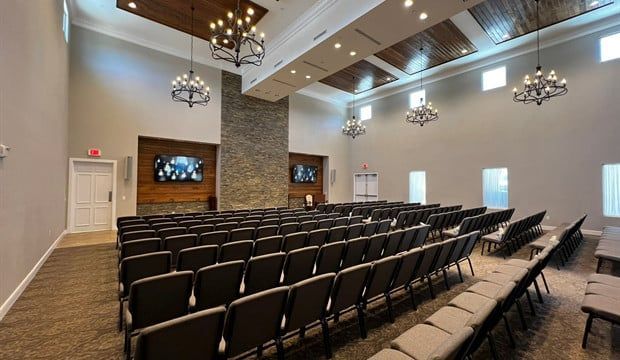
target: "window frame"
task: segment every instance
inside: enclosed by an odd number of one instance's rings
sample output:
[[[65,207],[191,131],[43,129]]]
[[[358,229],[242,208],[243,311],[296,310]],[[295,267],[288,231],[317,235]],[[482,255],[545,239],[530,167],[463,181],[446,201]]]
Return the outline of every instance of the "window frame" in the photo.
[[[601,63],[606,62],[612,61],[620,59],[620,32],[615,32],[617,33],[610,34],[603,36],[599,39],[599,58]],[[612,57],[604,58],[605,50],[608,45],[610,49],[619,49],[614,53],[609,50],[606,52],[611,52]],[[605,44],[605,40],[612,39],[612,44]],[[614,47],[613,45],[617,45]]]
[[[612,163],[610,164],[603,164],[601,168],[601,184],[602,188],[601,191],[602,199],[601,197],[602,205],[602,212],[604,217],[611,218],[620,218],[620,210],[616,213],[611,213],[611,214],[607,212],[607,200],[606,202],[607,195],[606,190],[607,188],[606,183],[608,180],[606,176],[605,177],[606,171],[606,167],[617,167],[620,174],[620,172],[620,163]],[[616,207],[620,208],[620,190],[615,195],[619,198],[614,200],[616,203]],[[619,173],[618,177],[620,177]]]
[[[426,105],[426,93],[424,88],[421,89],[410,93],[409,94],[409,108],[412,109],[416,108],[422,105]],[[420,98],[422,98],[423,99],[422,104],[418,103]],[[419,95],[417,94],[421,94],[421,96]],[[414,97],[415,94],[415,99]]]
[[[364,121],[371,120],[372,118],[372,105],[370,104],[366,105],[365,105],[360,108],[360,121]],[[369,117],[365,118],[364,115],[365,109],[368,109],[368,113]]]
[[[409,190],[409,202],[412,203],[416,202],[420,202],[421,205],[427,204],[427,171],[423,170],[414,170],[409,172],[408,186]],[[421,174],[425,175],[423,177],[424,181],[423,183],[424,187],[423,192],[421,199],[414,199],[413,193],[412,190],[412,178],[415,173]]]
[[[508,209],[510,205],[510,195],[509,174],[508,167],[495,167],[491,168],[482,168],[482,204],[490,209]],[[505,204],[494,203],[491,199],[487,199],[487,194],[489,194],[492,190],[487,191],[486,186],[487,182],[485,176],[487,171],[506,170],[506,177],[505,192],[500,189],[498,191],[493,191],[493,193],[506,193],[505,198]],[[497,187],[499,188],[502,186],[498,181]]]
[[[62,27],[63,37],[65,41],[65,43],[69,43],[70,21],[70,15],[68,7],[67,0],[63,0],[63,8],[62,23]]]
[[[507,86],[507,68],[505,64],[501,66],[497,67],[482,72],[482,91],[484,92],[505,87]],[[491,76],[498,72],[500,70],[503,76],[503,81],[497,81],[497,79],[492,79],[489,81],[485,80],[487,76]],[[491,87],[486,88],[487,82],[492,82]]]

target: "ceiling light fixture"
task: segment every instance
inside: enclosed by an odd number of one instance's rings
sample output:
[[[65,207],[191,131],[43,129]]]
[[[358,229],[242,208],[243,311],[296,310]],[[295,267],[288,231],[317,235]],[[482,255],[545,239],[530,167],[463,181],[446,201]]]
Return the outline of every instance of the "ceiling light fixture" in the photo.
[[[552,69],[546,78],[544,75],[540,63],[540,34],[539,11],[539,0],[535,0],[536,4],[537,30],[537,55],[538,63],[536,68],[536,72],[534,76],[526,75],[524,79],[524,90],[519,92],[516,86],[513,90],[513,101],[517,102],[521,102],[525,104],[535,103],[540,106],[543,102],[548,101],[552,98],[565,95],[568,91],[566,78],[558,82],[556,72]]]
[[[310,75],[306,75],[305,78],[307,79],[311,79],[311,76]]]
[[[252,8],[248,8],[244,16],[240,6],[240,0],[237,0],[237,7],[234,13],[229,11],[227,15],[228,26],[226,28],[223,20],[217,20],[217,24],[211,22],[210,27],[212,34],[210,44],[213,58],[217,60],[224,60],[235,64],[236,68],[248,64],[260,66],[265,55],[264,37],[264,33],[260,33],[260,41],[256,39],[256,26],[252,24],[252,16],[255,12]]]
[[[468,50],[467,49],[463,49],[462,48],[461,53],[464,54],[468,53]]]
[[[350,54],[350,56],[356,56],[357,52],[356,54],[356,51],[351,51]]]
[[[405,121],[409,123],[416,124],[423,126],[428,122],[439,120],[438,109],[432,107],[432,103],[425,104],[424,98],[420,98],[420,102],[418,106],[413,108],[406,113]],[[420,90],[424,89],[423,88],[423,77],[422,75],[424,70],[420,70]],[[422,56],[423,51],[421,46],[420,50]]]
[[[342,45],[339,43],[335,43],[334,46],[336,49],[340,49]]]
[[[132,9],[136,9],[137,7],[136,3],[132,1],[133,2],[129,2],[128,5],[128,7]]]
[[[291,74],[296,74],[296,70],[291,70],[291,72],[290,70]]]
[[[428,14],[424,12],[423,12],[419,15],[419,19],[422,20],[426,20],[428,18]]]
[[[412,0],[406,0],[404,3],[405,7],[411,7],[413,5],[414,1]]]
[[[356,96],[354,93],[353,97],[353,101],[352,116],[351,120],[347,120],[346,125],[342,127],[342,134],[350,137],[354,139],[359,136],[366,134],[366,126],[362,125],[361,121],[356,119],[355,104]],[[353,81],[355,82],[355,77],[353,77]],[[355,92],[359,91],[356,88]]]
[[[507,33],[502,36],[503,39],[507,39],[510,38],[510,35]]]
[[[186,102],[191,109],[195,105],[199,105],[206,106],[210,100],[210,91],[209,87],[205,87],[204,81],[198,76],[194,76],[193,65],[193,46],[194,12],[193,1],[191,4],[191,22],[190,69],[189,74],[183,74],[172,81],[172,88],[171,95],[174,102]]]

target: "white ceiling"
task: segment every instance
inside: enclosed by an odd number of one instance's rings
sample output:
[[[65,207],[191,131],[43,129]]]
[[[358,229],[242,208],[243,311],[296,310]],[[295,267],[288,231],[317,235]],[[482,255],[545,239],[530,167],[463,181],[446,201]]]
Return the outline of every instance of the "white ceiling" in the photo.
[[[339,35],[340,30],[362,18],[375,7],[379,8],[384,2],[388,5],[403,4],[403,0],[355,0],[356,7],[345,14],[332,11],[345,0],[252,0],[270,11],[257,25],[259,29],[267,34],[266,43],[268,48],[278,52],[285,49],[291,53],[285,64],[291,63],[302,56],[322,44],[307,44],[306,48],[295,42],[295,35],[309,29],[320,22],[336,24],[329,35]],[[189,40],[186,34],[116,8],[116,0],[71,0],[72,24],[181,57],[188,57]],[[455,9],[461,8],[460,12],[448,16],[478,48],[478,52],[426,71],[424,75],[426,83],[487,65],[494,62],[531,51],[535,45],[535,34],[529,34],[496,46],[469,13],[462,10],[463,2],[454,0],[451,6]],[[541,33],[544,47],[614,26],[620,25],[620,0],[610,5],[545,29]],[[396,76],[399,80],[356,96],[359,104],[415,87],[419,79],[418,75],[410,76],[370,54],[367,60]],[[273,66],[264,65],[259,68],[248,66],[240,70],[228,63],[211,59],[207,41],[197,40],[195,51],[196,61],[213,67],[266,80],[278,71]],[[315,82],[321,77],[313,77],[309,84],[297,92],[342,105],[352,102],[352,94]],[[433,12],[429,11],[430,18],[435,23],[445,19],[433,19]],[[349,65],[336,61],[341,68]],[[391,24],[380,24],[388,30]],[[421,0],[415,4],[424,4],[428,1]],[[348,39],[336,37],[344,43]],[[436,4],[428,2],[431,9]],[[413,29],[414,34],[421,29]],[[473,5],[479,1],[470,1]]]

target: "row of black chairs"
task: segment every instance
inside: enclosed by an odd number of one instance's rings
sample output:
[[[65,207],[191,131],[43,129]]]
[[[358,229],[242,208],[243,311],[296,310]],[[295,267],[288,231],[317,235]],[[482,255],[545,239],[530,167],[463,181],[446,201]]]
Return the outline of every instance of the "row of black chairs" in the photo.
[[[468,259],[479,235],[475,233],[470,235],[384,257],[373,262],[342,268],[336,272],[323,273],[288,286],[265,290],[230,302],[223,338],[226,343],[223,355],[229,357],[239,355],[256,348],[261,352],[264,345],[273,340],[277,347],[279,358],[283,357],[282,339],[287,335],[303,334],[308,327],[322,325],[326,356],[331,357],[328,320],[337,321],[342,313],[353,310],[357,311],[361,337],[366,338],[365,317],[364,310],[367,304],[378,299],[385,298],[389,317],[393,321],[391,294],[401,289],[408,289],[413,299],[412,283],[427,280],[433,297],[431,275],[443,273],[448,287],[446,272],[451,266],[455,266],[461,275],[459,263]],[[188,270],[174,273],[149,277],[134,281],[130,286],[125,327],[125,349],[128,356],[131,351],[131,336],[141,332],[142,328],[184,315],[189,311],[202,309],[191,303],[193,273]],[[248,292],[250,282],[254,291],[279,282],[280,263],[288,258],[291,252],[282,259],[283,254],[277,253],[251,259],[245,270],[245,288]],[[230,284],[221,273],[210,276],[208,280],[196,280],[194,295],[198,302],[198,283],[213,287],[207,293],[211,297],[223,295],[222,287]],[[242,277],[243,261],[238,261],[206,267],[198,271],[197,279],[203,274],[219,268],[236,266],[238,278]],[[143,340],[139,339],[136,357],[140,359]],[[239,304],[249,304],[245,311],[239,312]],[[184,328],[183,321],[177,320],[174,324]],[[216,331],[216,340],[208,339],[209,344],[219,342]],[[192,336],[204,336],[213,332],[203,332]],[[274,301],[275,294],[280,294],[280,301]],[[227,326],[236,329],[227,334]],[[242,319],[241,313],[246,313],[247,318]],[[151,334],[148,328],[146,334]]]
[[[581,228],[587,217],[587,214],[585,214],[569,224],[563,224],[557,229],[548,233],[532,242],[528,244],[531,249],[530,254],[530,260],[536,254],[540,252],[549,245],[556,242],[558,243],[558,249],[556,257],[557,268],[560,269],[559,264],[560,262],[563,267],[565,263],[577,248],[584,240],[583,234]],[[551,234],[558,233],[558,229],[560,234],[564,234],[564,236],[558,239],[558,235],[548,236]],[[597,266],[597,273],[600,269],[601,263],[599,262]]]
[[[454,237],[463,235],[473,231],[478,231],[484,235],[497,230],[500,227],[508,223],[514,213],[514,208],[501,210],[464,218],[460,224],[455,228],[442,231],[443,237]]]
[[[424,209],[428,208],[439,207],[439,204],[432,204],[422,205],[419,203],[401,203],[397,204],[390,204],[370,206],[354,207],[351,214],[355,216],[360,215],[366,218],[373,218],[373,212],[378,220],[392,219],[396,218],[399,213],[405,211]]]
[[[330,213],[335,212],[340,213],[344,215],[350,213],[354,207],[365,206],[377,206],[389,204],[397,204],[403,202],[388,202],[385,200],[381,200],[383,201],[363,202],[337,203],[321,203],[317,204],[315,210],[321,213]]]
[[[507,226],[501,228],[495,232],[483,236],[481,254],[484,254],[485,244],[487,247],[487,251],[490,252],[492,246],[501,250],[503,249],[509,256],[523,245],[533,240],[537,237],[543,234],[542,223],[547,211],[542,211],[535,214],[516,220],[509,222]]]
[[[499,266],[489,275],[466,290],[425,320],[423,324],[416,325],[391,342],[391,349],[385,349],[371,357],[372,360],[415,359],[469,359],[484,341],[488,341],[493,359],[499,359],[492,330],[502,319],[508,334],[511,347],[515,349],[516,345],[506,313],[516,304],[523,328],[527,330],[521,299],[525,296],[529,304],[531,313],[535,316],[535,308],[528,289],[533,285],[540,302],[544,302],[536,279],[541,276],[548,291],[549,291],[543,272],[549,261],[557,250],[557,245],[551,245],[531,260],[511,260]]]
[[[477,207],[468,209],[451,211],[441,213],[431,214],[425,222],[430,226],[430,234],[434,237],[439,237],[443,240],[444,238],[443,231],[454,227],[461,223],[462,220],[467,217],[477,216],[485,213],[488,207]]]

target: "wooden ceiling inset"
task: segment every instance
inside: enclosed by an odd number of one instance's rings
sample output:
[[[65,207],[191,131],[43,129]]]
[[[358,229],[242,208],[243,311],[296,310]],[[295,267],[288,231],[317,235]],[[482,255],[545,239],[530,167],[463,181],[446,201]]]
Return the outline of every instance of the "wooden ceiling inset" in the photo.
[[[135,9],[130,8],[128,5],[132,0],[117,0],[117,8],[125,10],[129,12],[143,17],[161,24],[189,34],[191,33],[191,0],[133,0],[136,5]],[[227,12],[236,10],[237,0],[192,0],[195,8],[194,17],[194,35],[207,41],[210,41],[211,33],[209,26],[211,22],[215,22],[220,18],[227,24]],[[248,7],[254,8],[253,23],[255,25],[269,11],[261,6],[248,0],[241,0],[241,10],[245,13]]]
[[[536,30],[536,2],[532,0],[509,1],[505,0],[488,0],[469,9],[470,13],[494,42],[498,44],[532,32]],[[539,4],[540,8],[540,24],[541,28],[547,27],[594,10],[614,3],[614,0],[601,0],[597,1],[587,0],[541,0]]]
[[[377,66],[365,60],[362,60],[319,81],[322,83],[353,94],[358,94],[392,82],[398,80],[398,78]]]
[[[406,73],[412,75],[419,72],[448,62],[470,54],[476,52],[477,48],[473,44],[458,28],[452,21],[447,20],[419,33],[414,35],[392,46],[381,51],[374,55],[379,58]]]

